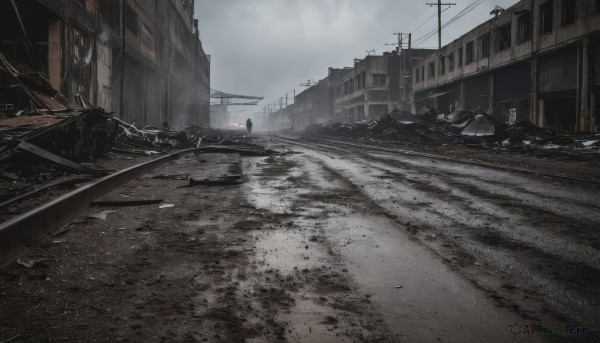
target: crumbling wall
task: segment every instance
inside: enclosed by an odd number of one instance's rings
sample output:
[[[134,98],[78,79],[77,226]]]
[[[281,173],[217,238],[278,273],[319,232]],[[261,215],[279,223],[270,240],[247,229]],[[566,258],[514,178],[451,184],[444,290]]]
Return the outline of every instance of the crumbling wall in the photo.
[[[65,69],[64,67],[65,79],[68,79],[66,90],[66,96],[71,100],[75,99],[76,95],[82,95],[92,103],[96,103],[96,88],[97,84],[96,79],[96,46],[95,33],[86,32],[74,26],[68,25],[66,28],[66,42],[65,44],[67,57],[64,60]]]
[[[112,77],[112,67],[113,63],[112,54],[112,50],[110,47],[98,42],[96,46],[97,56],[97,79],[98,83],[97,90],[97,98],[96,105],[110,111],[112,105],[111,101]]]

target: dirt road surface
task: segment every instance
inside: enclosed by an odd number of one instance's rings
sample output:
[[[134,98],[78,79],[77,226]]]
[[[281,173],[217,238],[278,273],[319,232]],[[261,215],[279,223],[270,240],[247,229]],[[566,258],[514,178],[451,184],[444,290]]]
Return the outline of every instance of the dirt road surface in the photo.
[[[163,203],[145,206],[93,208],[65,228],[63,234],[44,241],[8,267],[0,270],[0,340],[31,342],[47,341],[144,342],[274,342],[427,342],[598,341],[600,324],[600,186],[436,159],[303,139],[264,136],[255,141],[278,152],[268,157],[241,157],[235,154],[188,155],[116,190],[104,200],[161,199]],[[204,180],[201,185],[190,185],[189,179]]]

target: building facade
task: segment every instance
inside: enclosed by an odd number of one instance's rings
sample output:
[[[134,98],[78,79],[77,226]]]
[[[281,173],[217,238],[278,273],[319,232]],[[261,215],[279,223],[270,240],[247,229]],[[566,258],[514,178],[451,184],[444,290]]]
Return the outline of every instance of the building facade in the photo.
[[[597,132],[600,122],[600,0],[522,0],[508,9],[493,12],[494,17],[465,34],[415,65],[413,69],[414,100],[418,108],[431,107],[445,114],[452,109],[485,109],[498,119],[506,122],[529,121],[539,126],[566,132]]]
[[[353,67],[337,68],[329,68],[328,76],[296,95],[294,103],[295,107],[293,111],[289,111],[294,128],[301,129],[311,124],[340,122],[345,123],[353,123],[365,120],[373,120],[395,109],[409,111],[414,107],[412,103],[413,84],[411,79],[412,75],[412,66],[433,51],[429,49],[408,49],[391,51],[382,55],[369,55],[362,59],[355,59]]]
[[[113,112],[124,121],[135,122],[137,126],[159,126],[166,122],[170,126],[177,129],[190,124],[209,124],[210,70],[210,59],[203,50],[194,18],[194,0],[173,0],[161,1],[139,0],[18,0],[15,7],[10,0],[0,0],[0,51],[12,60],[46,75],[53,87],[60,91],[73,101],[76,96],[83,96],[91,103]]]

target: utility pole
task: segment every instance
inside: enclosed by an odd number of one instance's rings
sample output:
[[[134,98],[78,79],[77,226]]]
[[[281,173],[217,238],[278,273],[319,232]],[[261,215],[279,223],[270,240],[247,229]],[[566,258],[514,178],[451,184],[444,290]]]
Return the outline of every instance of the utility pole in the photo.
[[[120,111],[119,115],[122,120],[124,117],[124,94],[125,94],[124,90],[125,68],[125,64],[126,42],[126,34],[125,29],[126,21],[125,23],[126,0],[122,0],[121,17],[121,33],[122,37],[121,56],[120,65],[121,69],[120,90],[120,98],[119,111]]]
[[[293,91],[293,109],[292,116],[290,116],[290,126],[293,127],[293,120],[297,109],[296,104],[296,92],[294,88]]]
[[[436,6],[438,7],[438,49],[441,49],[441,22],[441,11],[442,13],[441,7],[444,6],[453,6],[457,4],[455,3],[442,3],[441,0],[438,0],[437,4],[435,3],[427,3],[425,4],[431,7]]]

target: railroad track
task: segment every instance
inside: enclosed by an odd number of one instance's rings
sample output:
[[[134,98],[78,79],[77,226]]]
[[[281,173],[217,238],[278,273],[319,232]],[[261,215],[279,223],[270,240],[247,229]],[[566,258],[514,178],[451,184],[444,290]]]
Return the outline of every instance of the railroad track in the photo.
[[[545,172],[522,168],[496,164],[487,162],[470,160],[428,153],[396,148],[383,147],[328,139],[312,137],[302,137],[302,140],[288,137],[274,136],[276,139],[293,144],[303,145],[311,148],[311,145],[305,143],[321,143],[358,148],[397,154],[402,155],[428,158],[462,164],[472,165],[505,171],[513,172],[530,176],[541,176],[549,178],[572,181],[576,182],[596,185],[600,185],[600,180],[581,178],[560,174]]]
[[[208,145],[184,150],[169,154],[150,161],[133,166],[90,182],[49,202],[0,224],[0,268],[7,265],[30,246],[57,231],[87,209],[92,203],[124,185],[130,181],[142,176],[164,164],[178,159],[191,153],[236,153],[253,156],[269,153],[265,150],[233,146]],[[16,202],[30,195],[25,194],[5,202],[9,204]]]

